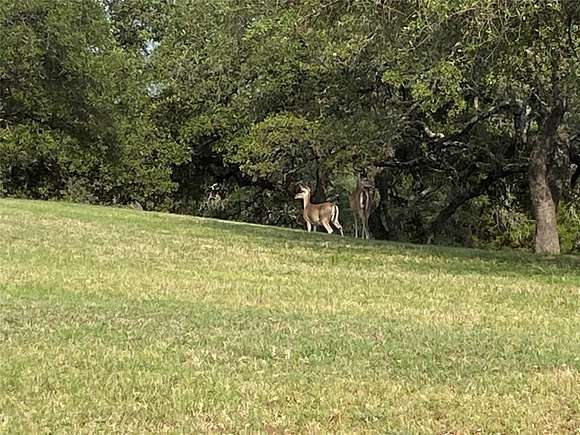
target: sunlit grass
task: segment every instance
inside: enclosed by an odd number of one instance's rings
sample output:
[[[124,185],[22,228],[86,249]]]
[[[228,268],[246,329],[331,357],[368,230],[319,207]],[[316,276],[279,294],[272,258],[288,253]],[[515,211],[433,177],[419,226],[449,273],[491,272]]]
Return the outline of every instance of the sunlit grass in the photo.
[[[549,260],[522,253],[432,248],[376,242],[364,243],[348,238],[178,216],[70,204],[0,200],[0,431],[17,433],[66,432],[291,432],[497,433],[574,433],[580,426],[580,261],[572,256]]]

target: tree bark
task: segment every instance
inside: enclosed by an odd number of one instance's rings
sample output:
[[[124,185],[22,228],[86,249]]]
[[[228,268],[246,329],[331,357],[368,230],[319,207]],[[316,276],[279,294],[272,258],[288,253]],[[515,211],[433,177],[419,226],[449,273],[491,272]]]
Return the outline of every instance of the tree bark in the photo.
[[[530,189],[530,196],[536,224],[534,247],[535,253],[542,254],[555,255],[560,254],[560,247],[557,228],[556,205],[550,188],[549,175],[549,160],[555,145],[555,134],[559,126],[565,111],[564,102],[558,99],[543,123],[540,135],[534,139],[533,145],[530,156],[530,164],[528,177]]]
[[[312,200],[314,203],[318,203],[322,202],[327,201],[326,192],[326,188],[328,184],[328,180],[325,171],[318,166],[317,165],[316,172],[316,181],[314,189],[312,196]]]
[[[577,183],[580,178],[580,147],[577,146],[577,144],[572,143],[570,147],[570,162],[576,165],[576,168],[571,178],[570,185],[571,190],[575,189]]]
[[[539,138],[534,145],[530,158],[529,182],[531,199],[536,225],[534,244],[534,249],[537,254],[550,254],[555,255],[560,253],[560,247],[557,229],[556,208],[548,182],[547,169],[547,149],[549,147],[547,138]]]

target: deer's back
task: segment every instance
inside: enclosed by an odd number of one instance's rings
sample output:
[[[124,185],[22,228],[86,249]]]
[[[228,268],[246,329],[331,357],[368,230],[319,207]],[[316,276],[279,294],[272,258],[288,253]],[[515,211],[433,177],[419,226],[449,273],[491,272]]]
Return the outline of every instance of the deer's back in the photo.
[[[370,194],[367,189],[360,189],[362,190],[357,190],[351,194],[349,199],[350,201],[350,206],[352,210],[360,210],[366,214],[370,212],[371,205]]]
[[[304,217],[312,223],[316,224],[327,221],[330,221],[332,216],[332,210],[334,205],[330,202],[325,202],[318,204],[310,204],[308,208],[304,210]]]

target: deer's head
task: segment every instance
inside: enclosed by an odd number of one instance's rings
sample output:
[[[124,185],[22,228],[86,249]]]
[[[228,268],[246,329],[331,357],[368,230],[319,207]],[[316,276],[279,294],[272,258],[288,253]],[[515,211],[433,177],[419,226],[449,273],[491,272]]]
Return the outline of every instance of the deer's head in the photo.
[[[310,189],[307,187],[300,185],[300,192],[296,194],[294,198],[297,199],[301,199],[306,198],[310,196]]]
[[[359,174],[357,174],[357,188],[368,189],[374,188],[374,182],[370,179],[366,177],[364,177]]]

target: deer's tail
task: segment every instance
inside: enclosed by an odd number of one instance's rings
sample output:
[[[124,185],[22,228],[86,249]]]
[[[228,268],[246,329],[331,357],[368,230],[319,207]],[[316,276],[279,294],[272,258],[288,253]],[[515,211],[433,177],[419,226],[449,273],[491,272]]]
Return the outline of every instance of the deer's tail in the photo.
[[[337,205],[333,204],[331,216],[331,220],[333,225],[340,231],[342,237],[344,235],[342,227],[340,224],[338,220],[339,216],[339,209]]]
[[[339,209],[337,205],[333,204],[332,209],[331,215],[331,219],[332,223],[336,223],[338,222],[339,214]]]

